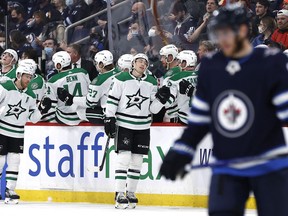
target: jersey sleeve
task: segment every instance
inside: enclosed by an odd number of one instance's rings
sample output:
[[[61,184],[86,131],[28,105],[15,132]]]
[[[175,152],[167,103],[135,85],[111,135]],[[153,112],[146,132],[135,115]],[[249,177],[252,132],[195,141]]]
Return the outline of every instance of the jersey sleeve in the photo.
[[[288,59],[285,55],[281,53],[281,54],[274,57],[278,58],[274,61],[276,65],[274,66],[275,70],[272,77],[270,76],[268,81],[271,89],[272,89],[272,103],[276,108],[276,114],[279,119],[284,123],[288,123]]]
[[[111,85],[108,96],[107,101],[106,109],[105,112],[107,117],[115,117],[116,113],[122,93],[122,82],[115,77],[112,84]]]
[[[199,72],[197,88],[196,93],[192,100],[192,104],[190,112],[188,116],[188,124],[181,136],[174,144],[173,148],[178,151],[183,152],[187,152],[191,155],[195,151],[199,143],[209,131],[211,121],[211,117],[210,106],[208,100],[208,94],[207,94],[209,86],[206,85],[207,81],[208,73],[210,71],[206,70],[205,65],[209,64],[208,60],[203,59],[200,67]]]
[[[150,98],[151,103],[150,106],[150,112],[154,114],[155,114],[159,113],[163,106],[164,106],[157,98],[156,100],[156,96],[155,96],[157,92],[157,85],[153,85],[152,88]]]

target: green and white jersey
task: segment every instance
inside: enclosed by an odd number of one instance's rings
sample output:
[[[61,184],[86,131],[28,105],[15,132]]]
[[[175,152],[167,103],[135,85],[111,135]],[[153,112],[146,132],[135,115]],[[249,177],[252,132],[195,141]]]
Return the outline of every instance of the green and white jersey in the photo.
[[[45,94],[46,90],[46,86],[44,78],[41,75],[37,74],[36,74],[34,78],[33,78],[29,84],[30,87],[33,91],[36,96],[36,101],[41,101],[41,100]]]
[[[142,78],[137,78],[130,73],[124,72],[115,76],[113,83],[109,92],[106,108],[106,117],[116,117],[117,123],[119,126],[130,129],[137,130],[149,129],[152,121],[152,113],[158,113],[163,106],[155,97],[157,90],[157,80],[153,76],[145,74]]]
[[[166,112],[165,112],[163,121],[166,122],[170,122],[170,119],[178,118],[177,117],[178,108],[176,100],[177,98],[175,97],[177,90],[172,88],[169,85],[169,79],[173,76],[181,72],[181,68],[177,66],[168,70],[165,74],[163,78],[164,78],[162,85],[163,86],[165,86],[170,87],[171,96],[169,100],[169,103],[166,103],[165,108],[166,108]]]
[[[4,73],[1,72],[0,75],[0,82],[5,82],[7,80],[14,80],[16,77],[16,67],[17,66],[13,65],[12,70],[11,68],[8,72]]]
[[[16,87],[15,83],[11,80],[7,80],[7,81],[0,84],[0,133],[6,136],[16,138],[24,138],[24,128],[25,124],[29,121],[34,123],[38,122],[41,118],[41,114],[36,105],[36,97],[34,93],[30,87],[29,87],[24,90],[20,90]]]
[[[47,82],[47,90],[45,95],[52,100],[52,107],[42,120],[52,122],[56,119],[66,125],[78,125],[82,121],[78,115],[85,115],[86,106],[82,107],[75,104],[73,104],[70,106],[66,106],[65,103],[58,99],[57,93],[57,89],[60,87],[65,88],[68,92],[74,96],[79,97],[85,96],[88,92],[88,87],[90,82],[89,77],[87,71],[81,68],[77,68],[66,71],[60,72],[51,77]]]
[[[91,108],[95,107],[100,101],[100,104],[103,109],[106,107],[106,103],[108,96],[109,90],[113,80],[114,76],[120,72],[118,69],[111,69],[113,70],[98,75],[97,77],[93,79],[89,86],[88,94],[84,98],[85,100],[83,101],[83,96],[82,98],[76,97],[74,97],[73,102],[78,104],[81,105],[87,105],[87,107]]]
[[[180,87],[179,83],[184,79],[188,81],[196,88],[197,82],[198,72],[196,71],[183,71],[179,73],[178,73],[171,77],[170,77],[168,86],[173,87],[175,87],[172,89],[177,89],[177,91],[175,97],[177,98],[176,103],[177,101],[178,112],[178,116],[179,118],[182,122],[187,124],[188,122],[188,113],[190,112],[191,102],[191,98],[184,94],[180,94]]]

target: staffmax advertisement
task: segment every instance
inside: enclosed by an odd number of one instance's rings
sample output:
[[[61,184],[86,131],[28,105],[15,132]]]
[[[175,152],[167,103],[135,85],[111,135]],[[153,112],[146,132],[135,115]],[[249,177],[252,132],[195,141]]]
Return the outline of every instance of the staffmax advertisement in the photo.
[[[97,126],[87,125],[83,126],[35,125],[28,125],[25,129],[25,142],[24,153],[21,158],[20,172],[17,189],[28,190],[57,190],[78,191],[101,192],[114,192],[114,166],[116,162],[116,154],[114,151],[114,139],[110,140],[109,148],[104,168],[100,173],[97,169],[100,165],[103,155],[107,138],[104,132],[103,126]],[[181,134],[184,128],[180,126],[153,126],[151,129],[151,141],[149,154],[144,157],[140,180],[138,188],[138,193],[193,194],[207,194],[210,177],[210,169],[205,169],[191,172],[184,180],[174,182],[168,181],[159,175],[159,169],[165,154],[173,143]],[[195,163],[208,163],[212,155],[211,142],[210,136],[206,136],[199,148],[195,157]]]

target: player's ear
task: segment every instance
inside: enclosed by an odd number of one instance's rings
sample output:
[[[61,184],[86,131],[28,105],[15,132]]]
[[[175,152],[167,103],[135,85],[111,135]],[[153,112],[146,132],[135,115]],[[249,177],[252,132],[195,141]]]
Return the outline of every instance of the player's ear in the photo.
[[[103,70],[104,66],[103,62],[99,62],[98,66],[101,70],[102,68]]]
[[[172,62],[173,61],[173,57],[170,53],[167,58],[167,62]]]

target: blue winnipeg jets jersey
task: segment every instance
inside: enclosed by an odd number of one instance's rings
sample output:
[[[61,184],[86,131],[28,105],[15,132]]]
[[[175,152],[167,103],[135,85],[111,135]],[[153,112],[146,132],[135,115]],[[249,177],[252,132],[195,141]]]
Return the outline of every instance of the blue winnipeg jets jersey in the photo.
[[[232,160],[238,158],[267,155],[271,156],[279,154],[287,153],[287,149],[282,130],[282,124],[288,122],[288,58],[277,50],[256,48],[250,55],[240,59],[228,59],[220,52],[213,54],[202,61],[199,72],[197,89],[196,94],[192,101],[192,106],[188,126],[176,144],[181,145],[189,145],[195,150],[197,145],[207,132],[211,132],[214,146],[213,151],[215,158],[219,160]],[[288,167],[288,159],[282,158],[246,164],[239,166],[215,168],[213,173],[224,173],[242,176],[255,176]]]

